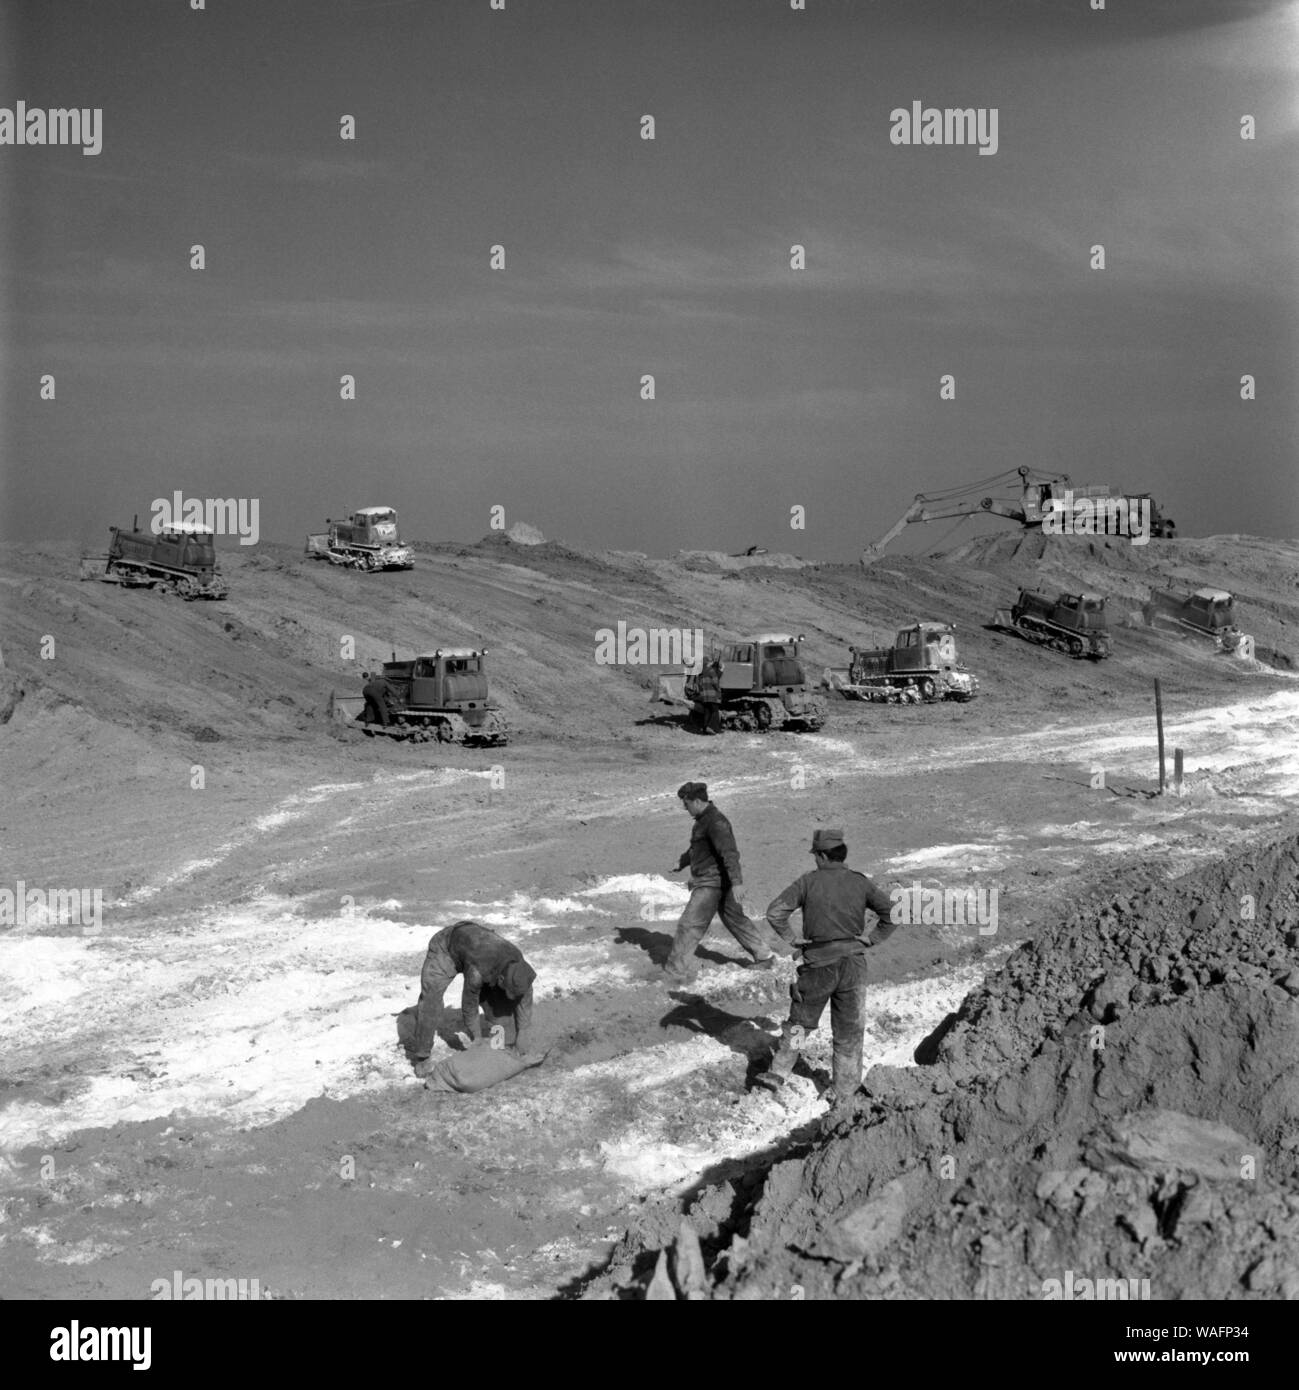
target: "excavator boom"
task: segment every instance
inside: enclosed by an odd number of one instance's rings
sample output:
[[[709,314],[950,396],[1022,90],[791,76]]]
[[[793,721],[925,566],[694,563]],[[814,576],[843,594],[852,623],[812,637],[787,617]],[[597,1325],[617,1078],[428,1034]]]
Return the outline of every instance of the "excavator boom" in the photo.
[[[1070,487],[1069,475],[1049,473],[1023,466],[991,478],[937,493],[918,494],[910,507],[886,533],[861,551],[861,563],[867,564],[880,556],[888,545],[910,524],[985,514],[1000,516],[1027,526],[1041,525],[1043,518],[1044,503],[1052,497],[1054,489]],[[1018,482],[1020,493],[1019,499],[976,494],[991,485],[1000,486],[1004,493],[1013,480]],[[1072,489],[1076,496],[1103,496],[1109,493],[1108,486],[1090,486]]]

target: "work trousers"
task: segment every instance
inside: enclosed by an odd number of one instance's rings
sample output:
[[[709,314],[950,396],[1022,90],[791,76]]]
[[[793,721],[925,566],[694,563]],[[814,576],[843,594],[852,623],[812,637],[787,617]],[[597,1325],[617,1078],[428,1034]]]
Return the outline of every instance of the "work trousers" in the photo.
[[[756,960],[766,959],[773,954],[761,929],[746,916],[730,886],[692,884],[690,898],[678,924],[672,948],[665,966],[667,972],[690,980],[695,972],[694,952],[707,933],[715,915],[720,915],[723,925],[743,948]]]
[[[721,724],[720,703],[716,701],[701,702],[695,705],[695,713],[699,729],[704,733],[716,734],[721,732]]]
[[[365,723],[377,723],[386,728],[390,722],[385,702],[370,695],[365,695]]]
[[[828,1001],[831,1011],[832,1053],[832,1083],[836,1100],[843,1102],[856,1092],[861,1083],[867,977],[867,964],[864,951],[855,951],[827,964],[801,966],[791,990],[791,1011],[770,1066],[772,1072],[783,1077],[791,1072],[799,1054],[793,1040],[795,1027],[809,1033],[818,1027]]]

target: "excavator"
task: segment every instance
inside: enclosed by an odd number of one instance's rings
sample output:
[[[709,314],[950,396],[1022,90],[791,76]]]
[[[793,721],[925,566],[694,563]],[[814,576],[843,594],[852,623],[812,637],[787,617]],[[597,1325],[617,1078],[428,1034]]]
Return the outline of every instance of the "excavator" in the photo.
[[[1073,485],[1068,474],[1050,473],[1022,466],[974,483],[927,494],[917,494],[912,505],[885,534],[862,551],[861,564],[868,564],[879,557],[887,546],[910,524],[955,518],[959,519],[984,513],[1004,517],[1027,527],[1041,526],[1050,502],[1068,491],[1074,499],[1110,497],[1109,485]],[[1151,498],[1151,535],[1157,537],[1175,537],[1175,524],[1161,513]],[[1016,478],[1020,488],[1020,499],[977,494],[991,486],[999,486],[1004,494]]]

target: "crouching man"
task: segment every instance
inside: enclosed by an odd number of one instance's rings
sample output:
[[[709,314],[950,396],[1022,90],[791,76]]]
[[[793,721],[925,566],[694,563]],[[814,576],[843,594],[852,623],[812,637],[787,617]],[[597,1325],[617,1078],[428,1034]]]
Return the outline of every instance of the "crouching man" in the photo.
[[[505,1027],[507,1042],[520,1053],[528,1053],[531,1036],[534,972],[517,947],[486,926],[467,918],[437,933],[430,941],[421,973],[421,992],[416,1013],[416,1027],[410,1050],[417,1076],[425,1076],[434,1064],[429,1059],[436,1037],[444,992],[458,973],[464,977],[461,1006],[462,1026],[458,1036],[464,1047],[479,1038],[479,1010],[481,1005],[488,1031],[498,1022]],[[510,1042],[511,1024],[515,1035]]]
[[[367,724],[376,723],[385,728],[395,722],[399,704],[396,688],[380,669],[374,672],[365,672],[365,682],[362,693],[365,701],[364,720]]]
[[[832,1051],[832,1089],[825,1095],[832,1108],[847,1103],[861,1084],[867,974],[866,950],[881,943],[897,928],[890,918],[892,900],[869,877],[846,866],[847,851],[841,829],[816,830],[811,848],[817,865],[780,894],[767,908],[767,922],[777,934],[803,952],[795,983],[791,988],[791,1010],[767,1072],[756,1080],[777,1089],[793,1069],[804,1036],[818,1027],[827,1001],[831,1009]],[[802,939],[796,942],[788,920],[799,909],[802,913]],[[866,915],[869,910],[880,918],[872,931],[867,932]]]

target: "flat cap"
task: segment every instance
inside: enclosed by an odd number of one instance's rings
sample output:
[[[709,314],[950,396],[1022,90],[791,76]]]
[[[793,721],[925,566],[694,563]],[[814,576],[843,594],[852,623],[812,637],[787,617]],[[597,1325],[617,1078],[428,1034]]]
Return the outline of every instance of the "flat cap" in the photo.
[[[691,781],[683,784],[678,790],[677,795],[682,800],[695,800],[708,801],[708,786],[703,782]]]
[[[536,977],[534,969],[524,960],[520,959],[513,962],[504,970],[501,983],[505,993],[510,999],[521,999],[528,991]]]
[[[825,828],[814,831],[811,848],[813,853],[826,851],[845,845],[843,830],[835,828]]]

